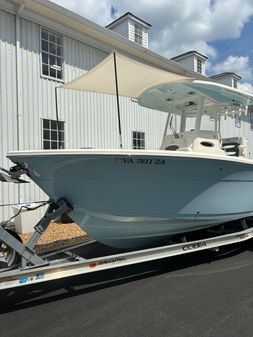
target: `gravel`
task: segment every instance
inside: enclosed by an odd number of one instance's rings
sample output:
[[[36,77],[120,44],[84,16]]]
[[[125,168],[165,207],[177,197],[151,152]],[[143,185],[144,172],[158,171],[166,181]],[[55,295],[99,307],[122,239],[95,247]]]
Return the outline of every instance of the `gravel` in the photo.
[[[80,244],[88,240],[88,237],[85,231],[82,230],[77,224],[73,223],[64,224],[57,222],[51,222],[46,231],[42,235],[36,246],[35,251],[38,253],[45,253]],[[28,233],[26,234],[19,234],[22,239],[23,243],[27,243],[31,237],[33,233]]]

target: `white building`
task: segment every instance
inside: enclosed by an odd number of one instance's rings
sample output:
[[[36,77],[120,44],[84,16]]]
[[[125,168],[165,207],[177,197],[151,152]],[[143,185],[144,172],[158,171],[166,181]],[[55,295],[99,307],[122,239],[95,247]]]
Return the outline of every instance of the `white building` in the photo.
[[[56,117],[55,88],[77,77],[82,73],[92,68],[107,56],[113,49],[135,59],[161,69],[175,72],[184,75],[193,75],[193,71],[186,69],[181,57],[182,65],[167,59],[153,52],[148,49],[148,31],[150,25],[132,14],[128,13],[104,28],[89,21],[82,17],[46,0],[0,0],[0,143],[1,149],[0,166],[7,168],[14,165],[6,159],[6,153],[11,150],[26,149],[82,148],[86,147],[99,148],[119,148],[119,142],[116,100],[114,96],[57,89],[58,112],[60,123],[60,136],[56,130]],[[166,118],[165,113],[139,107],[132,98],[120,97],[123,148],[143,148],[156,149],[160,147]],[[0,205],[48,199],[33,183],[21,185],[0,183]],[[244,135],[251,139],[251,120],[249,114],[245,121],[235,124],[234,120],[230,121],[230,134],[227,129],[222,130],[225,135]],[[0,207],[0,219],[6,219],[10,214],[10,207]],[[205,67],[202,63],[202,70],[195,77],[203,78]],[[174,128],[178,126],[176,118]],[[201,54],[195,52],[200,59]],[[190,68],[196,71],[195,66]],[[202,56],[202,62],[206,57]],[[250,146],[250,157],[252,151]]]
[[[196,51],[190,51],[176,56],[170,59],[194,71],[203,75],[204,76],[206,75],[206,71],[205,62],[208,58],[205,56],[201,54]]]
[[[234,88],[238,88],[238,84],[241,79],[242,78],[238,75],[234,73],[230,72],[224,72],[226,73],[222,73],[215,75],[211,76],[210,78],[214,80],[215,82],[229,86]]]
[[[183,54],[178,55],[170,59],[192,70],[205,76],[206,76],[206,62],[208,58],[208,57],[195,51],[190,51]],[[238,83],[240,82],[241,78],[240,76],[232,72],[226,72],[218,74],[211,76],[210,75],[210,79],[214,80],[215,82],[235,88],[238,88]]]
[[[111,51],[115,50],[141,61],[165,70],[172,70],[180,74],[193,74],[181,66],[147,49],[148,41],[147,32],[149,24],[129,13],[123,19],[116,21],[116,25],[110,24],[110,29],[99,26],[55,4],[45,0],[0,0],[0,142],[1,148],[0,167],[8,168],[14,164],[6,159],[7,151],[22,149],[52,149],[60,147],[71,148],[91,147],[96,148],[119,148],[118,124],[116,100],[114,96],[57,89],[58,111],[61,129],[60,136],[56,131],[56,117],[55,88],[77,77],[82,73],[92,68],[107,56]],[[159,148],[165,123],[166,114],[139,107],[131,98],[120,98],[123,144],[123,148]],[[0,183],[0,205],[48,199],[33,183],[22,185]],[[129,36],[123,37],[111,30],[117,28],[117,24],[128,25]],[[129,40],[134,37],[130,33],[133,25],[138,26],[139,39],[136,43]],[[0,218],[5,219],[11,214],[8,206],[0,208]]]

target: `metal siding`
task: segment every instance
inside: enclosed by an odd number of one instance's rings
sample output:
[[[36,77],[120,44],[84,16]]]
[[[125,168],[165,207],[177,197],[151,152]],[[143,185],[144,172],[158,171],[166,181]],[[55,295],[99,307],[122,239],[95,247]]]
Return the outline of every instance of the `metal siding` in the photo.
[[[129,23],[129,40],[134,42],[135,41],[134,30],[134,25],[130,20]]]
[[[120,23],[111,29],[113,31],[128,39],[128,29],[129,21],[128,19]]]
[[[15,16],[12,15],[4,11],[0,10],[0,90],[0,146],[1,150],[0,167],[11,167],[11,162],[6,157],[7,151],[17,149],[17,134],[16,109],[17,105],[16,86],[16,65],[15,42]],[[13,184],[3,183],[0,182],[0,205],[7,204],[14,202],[18,202],[18,186]],[[0,207],[0,219],[6,219],[11,215],[9,207]]]
[[[117,142],[115,145],[115,139],[116,125],[115,121],[116,115],[111,108],[113,98],[107,95],[60,89],[58,91],[60,97],[59,104],[60,117],[66,121],[66,147],[70,148],[91,147],[118,147]],[[107,54],[71,38],[65,37],[65,81],[67,82],[77,77],[85,71],[89,70],[105,58]],[[105,140],[105,135],[113,135],[109,138]],[[112,128],[111,124],[115,124]]]
[[[176,62],[186,67],[187,68],[192,70],[195,71],[194,62],[194,56],[190,55],[189,57],[175,61]]]
[[[148,48],[148,31],[145,29],[143,29],[143,46],[146,48]]]
[[[121,97],[120,101],[121,113],[122,125],[123,147],[126,148],[132,148],[132,131],[140,131],[145,132],[145,144],[146,148],[151,149],[157,149],[160,147],[165,124],[166,120],[167,114],[159,111],[156,111],[139,106],[138,103],[134,102],[129,98],[125,97]]]
[[[225,85],[230,86],[232,86],[232,77],[225,77],[223,78],[215,79],[215,82]]]
[[[19,113],[20,139],[20,149],[41,149],[41,117],[50,118],[53,112],[54,90],[55,83],[44,79],[42,80],[40,76],[40,27],[36,24],[30,21],[20,18],[20,68],[20,109]],[[30,184],[20,185],[20,202],[44,200],[49,199],[32,181]]]

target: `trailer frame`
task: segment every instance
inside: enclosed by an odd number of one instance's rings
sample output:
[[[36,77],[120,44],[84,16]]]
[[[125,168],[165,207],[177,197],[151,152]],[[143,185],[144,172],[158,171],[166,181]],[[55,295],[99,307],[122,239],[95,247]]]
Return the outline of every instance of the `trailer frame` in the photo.
[[[142,263],[170,257],[206,250],[217,250],[223,246],[243,242],[253,238],[253,227],[249,228],[245,219],[239,220],[243,229],[232,233],[190,241],[188,241],[182,236],[182,242],[174,244],[169,244],[157,247],[126,252],[105,256],[101,256],[87,259],[74,253],[69,249],[61,252],[62,257],[57,257],[58,251],[50,259],[42,258],[44,265],[38,264],[27,266],[24,270],[21,266],[11,270],[0,272],[0,290],[30,285],[74,276],[87,274],[89,273]],[[85,244],[89,245],[96,241],[92,241]]]

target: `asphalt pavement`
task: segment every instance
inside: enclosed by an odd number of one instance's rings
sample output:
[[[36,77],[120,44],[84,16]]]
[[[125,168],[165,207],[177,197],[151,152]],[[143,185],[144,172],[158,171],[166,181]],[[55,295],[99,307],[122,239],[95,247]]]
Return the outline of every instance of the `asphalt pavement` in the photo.
[[[0,336],[13,337],[21,336],[30,337],[63,337],[67,336],[82,337],[86,336],[99,337],[137,337],[142,336],[149,337],[191,337],[253,337],[253,243],[249,242],[241,246],[235,246],[219,255],[209,252],[197,252],[184,256],[177,257],[81,276],[0,292]]]

